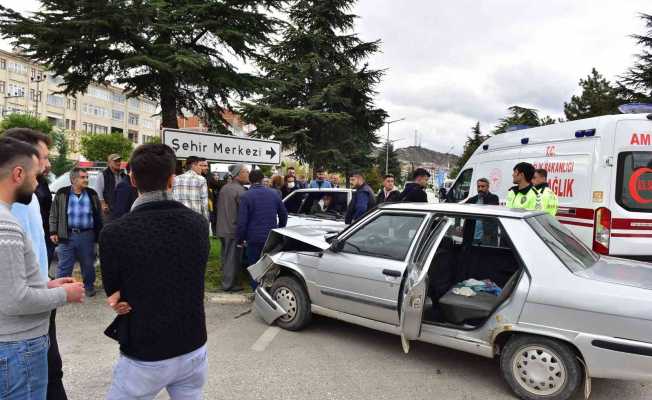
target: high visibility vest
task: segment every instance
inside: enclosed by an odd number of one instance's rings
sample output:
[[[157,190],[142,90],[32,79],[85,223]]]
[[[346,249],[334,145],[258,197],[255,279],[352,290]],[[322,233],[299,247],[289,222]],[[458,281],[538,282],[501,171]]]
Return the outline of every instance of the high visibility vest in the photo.
[[[537,209],[537,192],[535,188],[531,185],[519,191],[518,186],[510,188],[507,195],[507,199],[506,206],[510,208],[518,209],[535,210]]]
[[[537,191],[537,210],[542,210],[554,217],[556,215],[558,208],[558,199],[556,194],[546,185],[545,185],[535,190]]]

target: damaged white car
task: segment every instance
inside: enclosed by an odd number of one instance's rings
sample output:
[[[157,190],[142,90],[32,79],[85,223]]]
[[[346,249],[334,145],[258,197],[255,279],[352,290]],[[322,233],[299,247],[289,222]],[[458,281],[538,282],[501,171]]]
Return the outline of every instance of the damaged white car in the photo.
[[[516,395],[527,400],[567,400],[582,387],[588,397],[591,378],[652,380],[652,264],[599,256],[585,246],[553,218],[541,213],[507,209],[500,207],[457,204],[404,204],[381,205],[340,233],[301,227],[277,229],[270,234],[260,261],[249,268],[252,277],[260,283],[255,296],[255,310],[266,322],[290,330],[300,330],[310,322],[313,313],[399,335],[406,353],[411,340],[417,340],[489,357],[499,357],[503,376]]]

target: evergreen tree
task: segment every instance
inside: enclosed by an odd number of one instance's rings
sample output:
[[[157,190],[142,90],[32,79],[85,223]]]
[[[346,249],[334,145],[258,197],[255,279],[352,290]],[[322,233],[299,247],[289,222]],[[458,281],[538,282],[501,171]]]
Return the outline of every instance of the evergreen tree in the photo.
[[[382,127],[386,114],[384,110],[375,107],[373,98],[376,93],[374,89],[383,75],[382,71],[370,69],[363,61],[379,50],[380,41],[362,42],[353,31],[356,16],[348,13],[356,0],[295,0],[290,8],[288,24],[284,28],[281,40],[267,48],[267,55],[259,61],[259,65],[272,85],[255,104],[243,104],[242,111],[246,119],[256,125],[258,135],[265,137],[273,136],[293,151],[293,155],[300,161],[344,172],[347,176],[352,169],[368,169],[372,163],[371,155],[374,145],[379,142],[375,132]]]
[[[449,171],[448,176],[453,178],[457,176],[457,175],[461,169],[476,150],[489,136],[486,135],[482,135],[479,122],[472,128],[472,135],[468,136],[465,144],[463,150],[462,156],[458,160],[455,166]]]
[[[116,153],[121,155],[123,159],[128,160],[133,149],[133,144],[130,140],[119,133],[112,133],[110,134],[91,134],[83,136],[81,140],[81,152],[88,160],[97,161],[103,161],[107,159],[110,154]]]
[[[617,89],[594,68],[589,75],[584,79],[580,79],[579,85],[582,89],[582,93],[579,96],[573,95],[569,103],[564,103],[564,112],[567,120],[574,120],[599,116],[603,115],[618,114],[618,106],[624,101],[619,98]]]
[[[394,175],[397,186],[398,185],[402,184],[401,168],[400,163],[398,159],[396,150],[394,148],[393,143],[390,142],[388,146],[386,142],[380,146],[379,149],[378,155],[375,162],[379,168],[380,174],[384,176],[386,174],[385,167],[388,160],[388,173]],[[389,158],[387,161],[387,155],[389,152]]]
[[[112,82],[124,87],[128,97],[143,96],[160,101],[163,126],[177,128],[177,115],[186,110],[198,115],[204,115],[216,127],[226,131],[221,121],[221,111],[229,105],[229,100],[233,95],[248,96],[259,88],[261,80],[251,74],[239,72],[228,58],[229,54],[243,60],[255,57],[258,47],[267,43],[268,37],[274,30],[274,21],[265,11],[280,4],[281,0],[208,1],[204,0],[73,1],[63,0],[41,0],[41,9],[28,17],[0,5],[0,34],[22,50],[22,55],[37,63],[47,64],[54,73],[63,78],[62,93],[69,94],[84,92],[91,82]]]
[[[628,101],[645,101],[649,102],[652,97],[652,15],[643,13],[639,16],[644,20],[647,31],[641,35],[636,34],[632,36],[638,45],[642,45],[643,49],[641,53],[636,55],[636,61],[633,66],[626,72],[619,83],[619,90]]]
[[[531,127],[553,124],[556,122],[552,117],[548,116],[541,118],[539,117],[538,110],[519,106],[512,106],[508,108],[510,114],[506,117],[500,119],[496,127],[492,133],[495,134],[500,134],[508,131],[518,126]]]

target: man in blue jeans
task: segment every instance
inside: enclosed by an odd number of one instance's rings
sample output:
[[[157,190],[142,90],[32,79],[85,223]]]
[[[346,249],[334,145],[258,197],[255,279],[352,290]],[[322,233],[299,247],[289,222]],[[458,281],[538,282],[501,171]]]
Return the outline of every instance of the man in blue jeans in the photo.
[[[88,187],[88,173],[85,169],[76,167],[71,170],[70,175],[72,185],[61,189],[56,194],[52,206],[50,216],[50,235],[52,242],[58,245],[56,250],[59,258],[57,273],[58,278],[72,276],[75,262],[79,260],[87,296],[92,297],[96,294],[94,283],[96,278],[95,269],[95,262],[96,258],[95,245],[102,227],[101,205],[98,194],[92,189]]]
[[[246,245],[246,256],[248,265],[252,265],[260,258],[264,244],[270,231],[278,227],[285,227],[287,223],[288,213],[282,201],[276,192],[262,185],[263,173],[259,170],[254,170],[249,175],[251,186],[249,190],[240,196],[240,201],[237,226],[237,240],[240,246]]]
[[[82,302],[84,297],[83,286],[69,278],[48,281],[40,271],[40,266],[29,239],[19,222],[11,213],[10,208],[14,203],[29,204],[37,184],[36,175],[40,173],[39,154],[34,146],[9,138],[1,138],[0,143],[0,257],[2,264],[0,271],[0,398],[11,400],[46,400],[48,379],[48,353],[49,343],[48,332],[51,310],[70,302]]]

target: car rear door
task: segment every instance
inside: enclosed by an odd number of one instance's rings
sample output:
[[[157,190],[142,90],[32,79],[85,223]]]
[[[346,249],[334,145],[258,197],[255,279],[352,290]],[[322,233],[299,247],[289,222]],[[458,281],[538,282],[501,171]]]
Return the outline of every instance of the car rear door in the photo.
[[[406,354],[409,350],[409,341],[417,339],[421,331],[422,316],[428,288],[428,273],[434,257],[436,250],[449,227],[453,224],[453,219],[446,217],[436,220],[436,225],[423,240],[422,249],[416,251],[412,261],[409,263],[402,292],[400,295],[399,304],[401,305],[400,312],[401,343]]]

